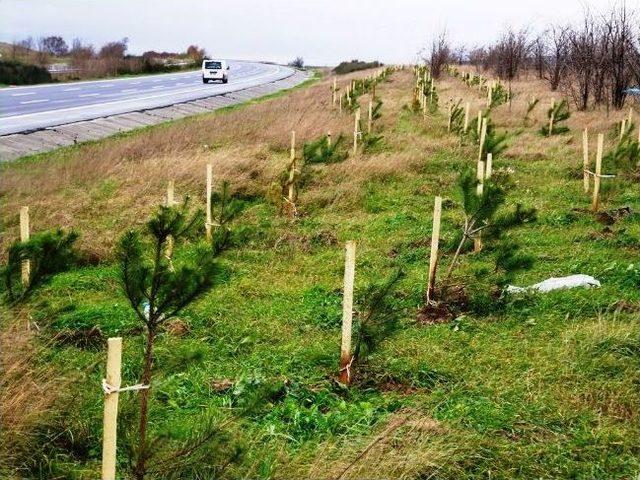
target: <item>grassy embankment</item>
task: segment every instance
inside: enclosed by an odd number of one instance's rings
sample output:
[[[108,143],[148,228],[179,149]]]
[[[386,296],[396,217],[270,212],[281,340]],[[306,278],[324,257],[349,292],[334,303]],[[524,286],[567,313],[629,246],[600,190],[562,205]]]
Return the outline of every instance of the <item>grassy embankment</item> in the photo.
[[[99,385],[104,369],[104,345],[81,347],[62,342],[56,334],[98,325],[103,336],[124,335],[124,385],[138,382],[143,337],[119,287],[112,247],[123,230],[140,226],[163,199],[167,180],[175,179],[177,196],[189,195],[203,204],[205,164],[213,162],[216,182],[227,179],[248,204],[238,223],[245,231],[245,243],[222,256],[229,278],[170,325],[158,342],[151,420],[153,433],[182,438],[212,416],[247,450],[243,460],[225,473],[234,478],[336,478],[347,468],[344,478],[631,478],[640,471],[639,375],[640,225],[635,214],[606,229],[590,214],[572,210],[590,206],[581,181],[580,127],[605,130],[615,121],[591,114],[573,114],[570,134],[547,139],[537,135],[551,94],[536,82],[517,82],[514,107],[500,106],[492,116],[499,129],[513,133],[508,151],[494,161],[494,168],[512,168],[517,187],[509,199],[538,208],[538,222],[511,232],[536,259],[533,269],[519,275],[516,283],[526,285],[551,277],[579,273],[592,274],[602,282],[601,289],[567,291],[516,299],[498,311],[485,304],[450,323],[426,326],[415,321],[426,281],[433,196],[444,196],[443,246],[453,239],[461,219],[454,179],[463,166],[475,167],[476,148],[446,134],[446,118],[431,115],[426,122],[404,107],[412,101],[413,76],[404,70],[377,89],[384,103],[380,124],[385,143],[376,152],[317,167],[299,197],[300,218],[294,221],[278,216],[263,194],[287,163],[289,132],[295,130],[299,141],[309,141],[328,131],[350,135],[353,117],[330,109],[330,79],[281,97],[221,114],[204,115],[2,166],[3,250],[17,236],[19,205],[30,205],[33,231],[60,226],[81,232],[80,246],[89,265],[54,278],[18,310],[2,310],[4,379],[2,443],[5,473],[28,477],[42,468],[62,477],[92,478],[99,467],[102,397]],[[332,382],[337,369],[344,241],[357,240],[356,291],[400,265],[407,271],[395,302],[404,310],[403,329],[368,360],[367,372],[346,392]],[[477,299],[487,292],[486,273],[493,253],[465,254],[456,278]],[[622,178],[603,182],[603,208],[627,205],[640,210],[637,185]],[[454,78],[440,81],[440,98],[469,98],[480,108],[484,99]],[[270,401],[243,415],[242,408],[260,387],[279,392]],[[523,107],[533,90],[543,99],[530,127],[522,127]],[[136,396],[123,393],[122,418],[132,412]],[[442,272],[451,256],[444,254]],[[225,390],[225,379],[236,384]]]

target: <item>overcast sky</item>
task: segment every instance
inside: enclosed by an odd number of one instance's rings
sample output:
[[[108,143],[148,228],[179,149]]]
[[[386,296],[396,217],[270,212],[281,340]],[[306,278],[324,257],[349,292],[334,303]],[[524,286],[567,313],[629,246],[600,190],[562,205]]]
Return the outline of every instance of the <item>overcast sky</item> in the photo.
[[[34,37],[59,34],[69,41],[76,36],[97,46],[109,41],[129,37],[129,52],[138,54],[146,50],[183,51],[191,42],[203,46],[211,55],[224,58],[267,60],[285,62],[299,55],[310,65],[331,65],[345,59],[378,59],[386,63],[415,61],[416,52],[438,31],[446,27],[454,42],[471,45],[493,40],[508,24],[519,28],[526,25],[537,31],[552,21],[576,21],[588,4],[595,11],[602,10],[611,4],[611,0],[369,0],[37,0],[0,0],[0,40],[10,42],[30,35]],[[640,6],[640,0],[627,1],[629,7]]]

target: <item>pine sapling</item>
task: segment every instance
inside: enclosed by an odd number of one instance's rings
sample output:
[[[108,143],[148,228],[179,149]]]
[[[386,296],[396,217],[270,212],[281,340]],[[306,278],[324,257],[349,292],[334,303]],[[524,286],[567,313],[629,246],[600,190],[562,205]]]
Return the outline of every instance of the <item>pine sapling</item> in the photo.
[[[77,261],[77,253],[74,248],[78,235],[74,231],[67,233],[60,229],[33,234],[26,242],[16,241],[9,247],[7,263],[0,270],[6,291],[8,303],[16,303],[22,301],[38,286],[44,283],[53,275],[73,268]],[[30,261],[30,266],[28,282],[24,285],[21,281],[22,266],[24,261]]]
[[[564,99],[558,103],[554,103],[547,113],[547,118],[551,121],[546,125],[542,126],[539,133],[545,136],[562,134],[568,132],[569,128],[565,125],[560,125],[561,122],[564,122],[570,118],[571,114],[570,115],[569,105],[566,99]],[[551,132],[549,131],[551,127]]]
[[[136,231],[129,231],[122,236],[117,247],[117,254],[120,266],[121,285],[136,316],[145,327],[146,342],[140,383],[150,387],[140,391],[140,402],[138,434],[137,457],[133,470],[134,478],[143,480],[148,470],[148,462],[154,453],[147,439],[148,413],[152,383],[153,349],[160,327],[213,287],[218,275],[219,269],[209,248],[199,248],[185,260],[178,254],[173,270],[164,254],[170,236],[177,247],[189,236],[200,222],[201,212],[191,213],[186,199],[181,206],[161,206],[147,223],[142,235]]]
[[[233,242],[233,233],[231,225],[238,215],[241,213],[245,206],[244,202],[238,198],[234,198],[230,191],[229,182],[224,181],[220,192],[212,192],[211,199],[213,227],[214,227],[211,242],[212,250],[214,255],[218,255],[229,248]]]

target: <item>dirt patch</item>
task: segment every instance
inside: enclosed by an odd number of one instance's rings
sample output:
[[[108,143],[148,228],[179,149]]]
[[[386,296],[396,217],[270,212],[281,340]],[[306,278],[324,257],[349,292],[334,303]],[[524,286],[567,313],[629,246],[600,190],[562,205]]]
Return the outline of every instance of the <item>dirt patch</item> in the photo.
[[[417,322],[423,325],[432,325],[436,324],[447,323],[451,321],[462,313],[468,311],[469,305],[469,298],[467,293],[462,285],[456,285],[447,288],[434,300],[430,303],[425,302],[418,312],[416,318]]]

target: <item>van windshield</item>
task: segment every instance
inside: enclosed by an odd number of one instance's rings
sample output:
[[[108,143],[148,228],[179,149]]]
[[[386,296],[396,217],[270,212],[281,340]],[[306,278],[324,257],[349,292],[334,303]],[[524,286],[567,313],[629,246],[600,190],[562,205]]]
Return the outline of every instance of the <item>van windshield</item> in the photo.
[[[221,69],[222,67],[221,62],[217,61],[209,61],[205,62],[205,68],[208,69]]]

